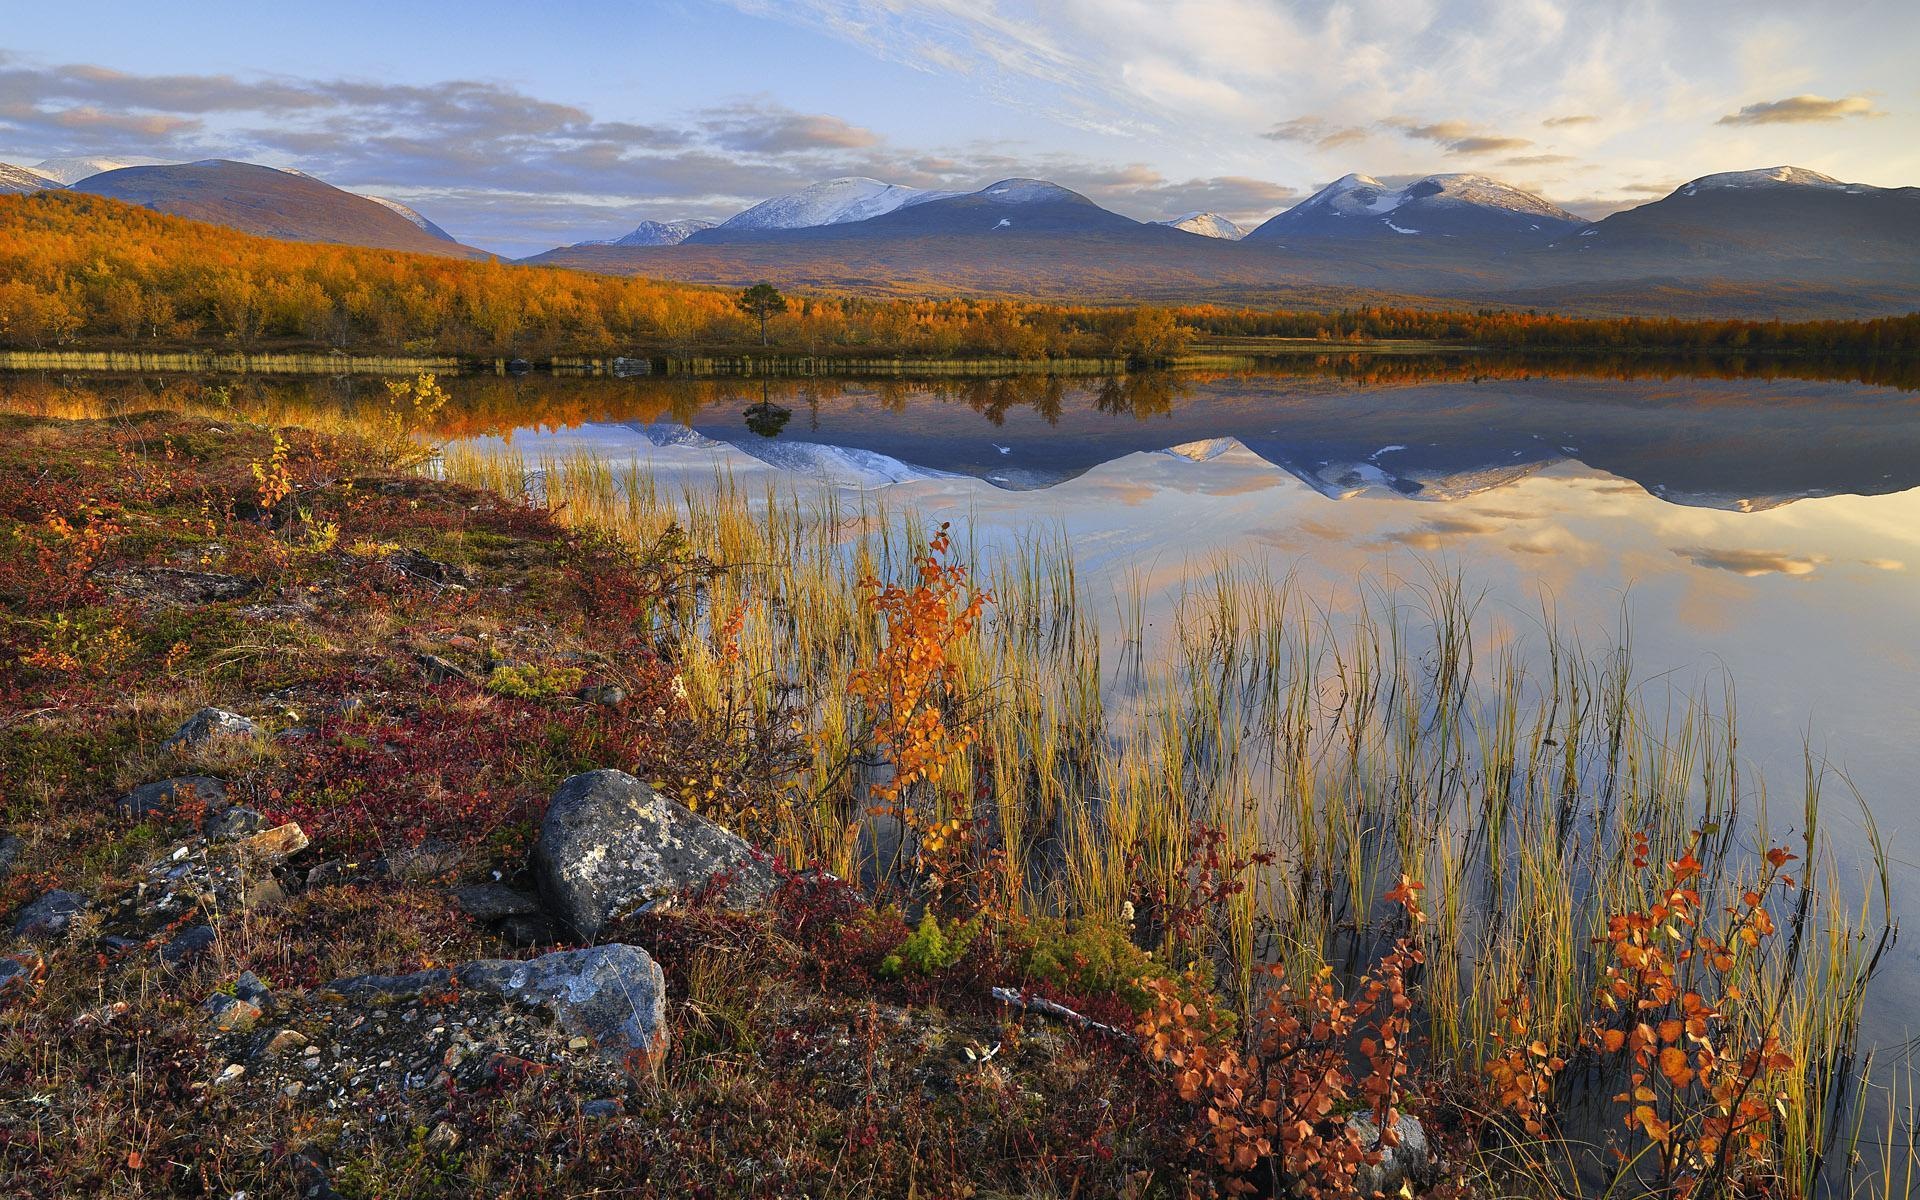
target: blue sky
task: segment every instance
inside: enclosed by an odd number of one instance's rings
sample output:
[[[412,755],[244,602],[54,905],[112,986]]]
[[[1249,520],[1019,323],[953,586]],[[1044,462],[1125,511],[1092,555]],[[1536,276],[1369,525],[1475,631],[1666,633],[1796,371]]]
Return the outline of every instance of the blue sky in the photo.
[[[1652,198],[1701,173],[1789,163],[1883,186],[1920,182],[1920,6],[1911,0],[1576,3],[1572,0],[696,0],[516,3],[88,3],[14,8],[0,37],[0,162],[86,154],[241,158],[308,170],[342,186],[406,200],[466,241],[514,254],[622,232],[642,218],[722,217],[764,196],[840,174],[863,174],[923,186],[978,186],[1010,174],[1049,177],[1143,220],[1208,208],[1256,222],[1350,169],[1390,178],[1447,170],[1494,174],[1590,215]]]

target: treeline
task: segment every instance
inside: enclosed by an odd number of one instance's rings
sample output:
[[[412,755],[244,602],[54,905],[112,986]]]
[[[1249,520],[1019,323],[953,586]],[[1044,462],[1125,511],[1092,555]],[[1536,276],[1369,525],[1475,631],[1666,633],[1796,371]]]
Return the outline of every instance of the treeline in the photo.
[[[759,327],[727,291],[676,283],[258,238],[93,196],[50,192],[0,198],[0,346],[24,349],[225,347],[249,352],[306,348],[378,355],[430,354],[487,357],[641,354],[687,355],[750,352],[758,347]],[[1425,339],[1503,348],[1724,351],[1866,355],[1920,352],[1920,314],[1874,321],[1779,322],[1573,319],[1529,312],[1452,312],[1380,307],[1328,312],[1267,311],[1216,306],[1122,307],[960,299],[912,300],[797,296],[767,329],[777,353],[828,356],[992,357],[1026,359],[1109,357],[1158,362],[1178,355],[1196,338]]]

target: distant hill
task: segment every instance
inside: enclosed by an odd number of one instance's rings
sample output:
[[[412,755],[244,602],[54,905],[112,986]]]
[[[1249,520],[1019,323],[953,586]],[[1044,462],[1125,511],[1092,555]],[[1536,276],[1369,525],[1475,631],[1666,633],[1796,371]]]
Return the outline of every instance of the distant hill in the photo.
[[[29,169],[0,161],[0,194],[26,194],[61,187],[59,183]]]
[[[646,246],[669,246],[679,244],[694,234],[714,227],[714,222],[694,219],[666,222],[649,220],[641,222],[633,231],[618,238],[583,242],[577,245]]]
[[[1687,183],[1660,200],[1614,214],[1576,234],[1558,239],[1547,253],[1555,273],[1593,279],[1651,276],[1670,278],[1716,277],[1733,280],[1864,281],[1910,283],[1920,277],[1920,187],[1885,188],[1842,182],[1802,168],[1777,168],[1710,175]]]
[[[1246,236],[1248,230],[1220,214],[1211,212],[1192,212],[1179,217],[1155,223],[1198,235],[1236,241]]]
[[[70,185],[88,177],[108,171],[135,166],[164,165],[165,160],[143,156],[76,156],[46,159],[28,168],[36,173],[63,185]]]
[[[397,201],[382,196],[366,196],[366,198],[398,214],[432,237],[448,242],[456,242],[455,238],[441,227],[414,209]]]
[[[487,257],[484,252],[454,243],[425,229],[383,204],[339,189],[310,176],[230,160],[207,160],[188,164],[119,168],[80,180],[71,190],[114,198],[153,209],[276,239],[340,244],[469,258]]]
[[[1435,242],[1470,241],[1502,250],[1543,245],[1561,235],[1584,227],[1589,223],[1534,194],[1486,176],[1466,174],[1434,174],[1400,188],[1390,188],[1369,176],[1350,173],[1247,234],[1249,244],[1280,241],[1295,244],[1323,239]]]

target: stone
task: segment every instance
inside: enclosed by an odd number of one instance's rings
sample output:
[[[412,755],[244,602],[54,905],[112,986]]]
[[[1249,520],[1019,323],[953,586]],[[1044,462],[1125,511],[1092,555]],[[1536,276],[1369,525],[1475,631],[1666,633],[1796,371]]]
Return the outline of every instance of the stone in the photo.
[[[425,1148],[442,1153],[449,1152],[458,1148],[463,1139],[458,1129],[449,1122],[442,1120],[435,1125],[425,1139]]]
[[[4,881],[11,873],[14,864],[24,849],[24,843],[19,837],[10,833],[0,833],[0,883]]]
[[[65,935],[74,917],[89,908],[88,898],[76,893],[56,890],[45,893],[19,910],[13,928],[14,936],[36,941],[55,940]]]
[[[279,908],[287,902],[288,894],[279,881],[269,876],[250,883],[240,901],[240,906],[243,910],[264,912]]]
[[[618,1102],[610,1099],[597,1099],[583,1103],[580,1108],[581,1116],[599,1119],[609,1119],[619,1116],[622,1108]]]
[[[443,995],[452,990],[455,981],[453,972],[442,967],[403,975],[366,975],[343,978],[324,985],[319,992],[324,999],[353,1002],[368,1007],[373,1007],[431,995]]]
[[[309,1045],[309,1040],[297,1031],[290,1028],[283,1028],[274,1033],[259,1050],[259,1056],[271,1058],[302,1050]]]
[[[458,968],[456,975],[461,985],[548,1012],[563,1031],[587,1039],[605,1056],[624,1063],[636,1056],[651,1062],[667,1043],[664,976],[658,964],[643,949],[616,943],[573,950],[558,951],[530,960],[480,960]]]
[[[732,908],[749,908],[765,904],[778,884],[768,861],[742,839],[618,770],[597,770],[570,777],[556,791],[532,853],[532,874],[549,911],[582,940],[591,940],[609,920],[666,897],[704,887],[720,875],[727,876],[723,900]]]
[[[343,882],[352,875],[352,865],[342,860],[329,860],[313,867],[306,873],[305,882],[308,887],[327,886]]]
[[[223,810],[216,816],[210,816],[205,825],[205,832],[210,836],[221,838],[238,838],[257,833],[268,826],[264,815],[249,807],[234,805]]]
[[[151,815],[170,816],[177,812],[183,803],[193,801],[212,809],[224,804],[227,794],[224,782],[212,777],[195,775],[158,781],[138,786],[115,803],[122,815],[134,820],[141,820]]]
[[[275,1004],[270,990],[254,973],[249,971],[241,974],[235,983],[233,991],[235,996],[253,1005],[263,1012],[271,1011]]]
[[[0,957],[0,1006],[26,1000],[36,991],[44,974],[44,962],[39,955],[29,953]]]
[[[234,995],[223,992],[216,992],[206,1000],[203,1006],[208,1013],[215,1028],[221,1032],[243,1031],[251,1027],[263,1015],[259,1007]]]
[[[615,707],[625,702],[627,695],[624,689],[617,685],[607,684],[605,685],[590,685],[579,690],[576,694],[579,699],[586,702]]]
[[[214,1080],[216,1087],[236,1082],[247,1073],[243,1064],[235,1063],[229,1063]]]
[[[385,561],[388,568],[396,573],[410,578],[448,587],[465,587],[470,581],[469,573],[460,567],[433,559],[415,549],[402,549],[388,556]]]
[[[238,599],[251,593],[261,585],[255,578],[173,568],[141,565],[124,568],[112,575],[111,586],[116,593],[133,598],[183,606]]]
[[[183,930],[172,938],[160,951],[161,960],[172,966],[182,966],[207,953],[216,944],[217,936],[213,928],[207,925],[196,925]]]
[[[468,675],[463,669],[446,659],[430,653],[420,653],[415,657],[429,685],[442,685],[468,680]]]
[[[231,843],[237,853],[258,861],[269,862],[287,858],[305,848],[310,842],[297,822],[288,823],[256,833]]]
[[[499,933],[509,944],[520,947],[529,947],[551,944],[559,940],[559,932],[553,921],[543,913],[510,915],[499,922]]]
[[[1419,1119],[1403,1112],[1398,1117],[1395,1127],[1399,1139],[1397,1146],[1379,1146],[1383,1158],[1379,1164],[1361,1167],[1354,1177],[1355,1192],[1361,1196],[1398,1193],[1405,1184],[1418,1181],[1431,1165],[1431,1150],[1424,1128]],[[1348,1119],[1349,1129],[1358,1134],[1364,1146],[1374,1147],[1380,1135],[1380,1128],[1369,1114],[1356,1114]]]
[[[538,898],[494,882],[480,882],[454,889],[454,897],[461,910],[479,920],[495,920],[510,916],[535,914],[541,911]]]
[[[430,839],[416,846],[398,848],[376,863],[376,869],[390,878],[405,881],[417,881],[437,878],[457,869],[462,861],[462,855],[458,847],[442,840]]]
[[[213,707],[206,707],[193,714],[161,747],[168,751],[189,751],[201,748],[214,741],[232,738],[252,738],[259,733],[258,727],[250,720],[236,713]]]

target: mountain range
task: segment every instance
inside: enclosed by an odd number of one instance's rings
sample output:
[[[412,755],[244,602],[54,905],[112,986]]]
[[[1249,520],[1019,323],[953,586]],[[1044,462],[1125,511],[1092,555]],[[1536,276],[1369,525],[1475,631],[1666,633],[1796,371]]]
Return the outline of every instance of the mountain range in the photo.
[[[1387,182],[1361,174],[1346,175],[1249,231],[1217,213],[1197,212],[1159,222],[1135,221],[1049,180],[1010,178],[971,192],[925,190],[863,177],[835,178],[754,204],[724,221],[647,221],[620,238],[575,243],[521,262],[730,286],[759,282],[898,295],[973,293],[1100,301],[1138,299],[1317,305],[1432,302],[1552,308],[1567,312],[1780,317],[1877,315],[1920,307],[1920,189],[1845,183],[1803,168],[1779,167],[1702,176],[1649,203],[1590,222],[1524,189],[1478,174],[1445,174]],[[307,174],[226,160],[168,164],[129,159],[75,157],[16,168],[0,163],[0,193],[72,188],[266,236],[473,258],[486,257],[404,203],[343,191]]]

